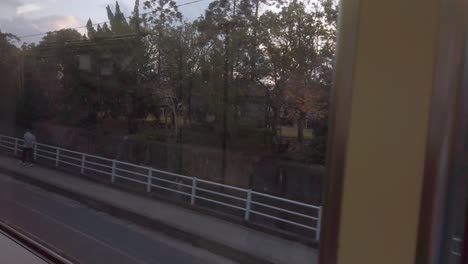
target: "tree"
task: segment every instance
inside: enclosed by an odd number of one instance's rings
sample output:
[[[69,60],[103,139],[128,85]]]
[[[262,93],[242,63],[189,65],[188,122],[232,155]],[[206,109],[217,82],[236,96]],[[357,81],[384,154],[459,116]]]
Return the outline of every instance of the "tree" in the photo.
[[[117,1],[114,10],[107,5],[106,10],[109,22],[95,26],[90,19],[87,24],[88,37],[84,38],[68,31],[74,40],[60,41],[59,36],[49,36],[43,42],[49,46],[41,45],[40,49],[49,54],[53,51],[61,61],[76,50],[111,61],[114,73],[111,77],[75,82],[74,94],[82,95],[89,106],[96,99],[96,111],[110,113],[114,116],[127,115],[129,134],[139,132],[130,124],[151,112],[158,118],[157,108],[166,108],[170,122],[166,122],[167,132],[173,135],[177,142],[181,142],[181,124],[177,120],[184,120],[184,125],[196,125],[197,121],[216,132],[220,139],[212,144],[219,144],[224,153],[233,146],[232,142],[246,129],[255,129],[265,134],[265,139],[280,129],[280,112],[286,112],[291,121],[298,126],[297,141],[302,143],[304,139],[304,126],[306,122],[318,125],[314,129],[314,135],[321,134],[327,117],[327,104],[333,61],[337,10],[333,0],[301,1],[284,2],[280,0],[216,0],[209,5],[204,15],[192,22],[184,21],[174,0],[149,0],[141,3],[148,12],[140,15],[140,1],[136,0],[131,17],[125,17]],[[253,123],[243,122],[248,110],[263,118]],[[198,119],[192,122],[192,106],[195,102],[199,115]],[[262,13],[262,8],[275,5],[277,9],[268,11]],[[72,43],[78,43],[79,48],[73,47]]]
[[[179,96],[178,89],[180,92],[180,80],[177,89],[174,85],[175,76],[180,77],[180,69],[177,69],[176,57],[173,50],[177,45],[177,29],[173,27],[179,26],[182,21],[182,15],[178,10],[176,2],[171,0],[152,0],[144,2],[144,8],[151,10],[151,14],[143,16],[145,23],[149,26],[150,30],[147,40],[148,54],[154,68],[151,69],[152,74],[153,90],[154,94],[158,97],[160,101],[165,102],[163,106],[171,111],[172,126],[174,127],[174,134],[178,136],[177,111],[178,107],[181,100]]]
[[[300,73],[293,73],[290,78],[286,83],[285,91],[286,107],[288,110],[289,117],[297,121],[298,132],[297,139],[299,143],[303,143],[304,139],[304,134],[303,134],[306,118],[318,120],[323,120],[326,115],[324,107],[322,105],[326,99],[325,98],[325,93],[324,88],[318,85],[314,85],[306,81],[304,74],[299,72]]]
[[[121,11],[118,1],[115,5],[115,10],[111,10],[110,6],[106,7],[109,24],[107,22],[97,26],[97,31],[94,28],[90,19],[88,22],[87,29],[90,39],[86,52],[97,58],[106,60],[107,65],[112,66],[113,76],[112,80],[108,79],[97,83],[87,85],[96,86],[95,90],[99,90],[98,111],[108,113],[110,112],[113,118],[126,113],[128,120],[128,131],[131,135],[136,132],[134,119],[142,116],[144,107],[140,107],[138,102],[142,101],[141,97],[146,96],[141,82],[147,74],[148,70],[148,60],[147,47],[145,41],[146,30],[140,26],[144,20],[140,18],[139,9],[139,1],[136,0],[133,14],[129,19],[130,23]]]
[[[139,13],[140,6],[140,2],[139,0],[135,0],[134,9],[132,15],[131,19],[130,17],[130,22],[129,24],[131,28],[132,28],[134,32],[140,32],[141,28],[142,19],[140,16],[140,11]]]
[[[4,58],[10,55],[12,50],[17,50],[17,49],[13,43],[21,40],[16,36],[12,34],[8,33],[4,33],[0,31],[0,51],[3,51],[0,53],[0,57],[1,55],[3,59]]]
[[[109,21],[110,21],[110,25],[115,36],[116,35],[121,35],[130,34],[131,30],[129,25],[123,13],[121,12],[120,7],[118,1],[116,1],[115,10],[114,14],[111,10],[109,5],[106,8],[107,12]]]
[[[19,38],[12,34],[8,33],[3,33],[0,31],[0,68],[3,76],[8,77],[12,69],[16,69],[13,66],[18,64],[18,57],[20,50],[13,44],[19,40]]]
[[[6,126],[13,123],[15,110],[14,109],[16,99],[19,95],[22,85],[21,70],[22,72],[22,62],[20,50],[14,44],[20,39],[13,34],[0,32],[0,71],[2,74],[2,80],[0,84],[0,122]]]
[[[94,28],[93,23],[91,19],[90,18],[87,22],[86,29],[87,27],[87,35],[89,40],[94,40],[96,36],[96,30]]]
[[[200,21],[199,30],[205,34],[208,41],[215,45],[218,52],[211,59],[212,62],[222,62],[222,66],[218,64],[217,68],[222,68],[222,75],[215,76],[214,84],[217,101],[222,103],[217,103],[216,112],[216,120],[221,138],[222,158],[221,179],[224,183],[226,173],[227,161],[227,145],[235,126],[234,122],[236,113],[234,108],[235,100],[235,95],[231,86],[233,75],[233,62],[231,46],[232,44],[232,32],[236,23],[233,18],[236,16],[236,1],[223,0],[221,1],[215,1],[211,3],[205,13],[205,17]],[[220,78],[222,78],[222,85],[217,85]]]
[[[40,120],[48,118],[48,102],[46,98],[43,94],[41,90],[35,88],[32,82],[28,81],[30,82],[26,82],[25,87],[19,99],[16,103],[17,108],[16,113],[16,122],[23,127],[32,125],[32,123]]]
[[[264,77],[274,82],[274,88],[270,90],[270,101],[274,110],[274,123],[278,122],[278,110],[286,107],[291,116],[295,119],[298,126],[298,142],[302,143],[304,139],[303,131],[305,119],[318,109],[318,105],[323,105],[330,86],[330,79],[331,67],[334,54],[334,42],[336,26],[331,22],[336,10],[329,0],[317,2],[309,7],[300,2],[293,2],[283,7],[279,13],[268,12],[263,15],[260,20],[262,52],[267,60]],[[312,108],[308,104],[316,104]],[[298,93],[299,97],[293,95]],[[323,106],[320,111],[324,111]],[[272,126],[276,128],[277,124]]]
[[[152,57],[156,66],[156,89],[161,89],[163,86],[163,78],[166,73],[164,67],[165,62],[163,53],[163,49],[167,48],[167,33],[174,23],[182,22],[182,14],[179,12],[175,1],[171,0],[149,0],[144,3],[144,9],[151,9],[151,14],[144,16],[145,22],[151,27],[151,33],[148,40],[150,44],[149,43],[150,52],[153,54]]]
[[[211,70],[211,76],[209,83],[213,87],[216,98],[215,109],[217,129],[220,132],[223,155],[223,181],[226,167],[226,152],[230,141],[237,135],[239,124],[239,94],[242,92],[240,87],[244,87],[244,92],[253,87],[244,79],[251,75],[247,69],[246,65],[249,60],[248,51],[251,45],[249,42],[249,20],[252,16],[252,3],[248,0],[221,0],[212,2],[199,22],[198,27],[207,45],[212,47],[212,53],[210,57],[211,64],[216,68]]]
[[[45,35],[41,41],[40,40],[39,46],[53,45],[58,44],[64,44],[68,42],[74,41],[78,41],[82,39],[82,35],[76,30],[72,29],[64,29],[56,31],[50,32],[49,32]]]

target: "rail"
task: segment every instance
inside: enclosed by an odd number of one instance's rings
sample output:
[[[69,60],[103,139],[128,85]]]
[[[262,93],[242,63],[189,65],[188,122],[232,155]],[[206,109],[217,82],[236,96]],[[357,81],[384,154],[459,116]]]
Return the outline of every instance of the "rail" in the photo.
[[[187,202],[193,206],[202,201],[238,211],[246,222],[250,222],[253,216],[268,218],[272,222],[291,225],[306,230],[312,231],[316,240],[320,239],[320,234],[322,207],[308,204],[247,189],[209,181],[165,171],[130,163],[74,151],[54,146],[38,143],[34,147],[33,156],[34,160],[42,159],[51,161],[56,167],[67,166],[77,169],[84,175],[91,172],[109,177],[111,184],[121,181],[126,181],[144,187],[148,193],[155,191],[178,194],[186,198]],[[0,135],[0,148],[7,149],[17,156],[21,153],[24,141],[20,139],[3,135]]]

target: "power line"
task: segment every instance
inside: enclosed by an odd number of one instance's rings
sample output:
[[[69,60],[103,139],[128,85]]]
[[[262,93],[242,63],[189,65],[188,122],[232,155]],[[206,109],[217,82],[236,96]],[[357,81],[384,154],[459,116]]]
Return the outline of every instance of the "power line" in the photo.
[[[137,34],[125,34],[117,35],[102,37],[98,37],[94,39],[88,40],[74,40],[59,42],[46,42],[43,44],[38,45],[37,48],[56,47],[61,47],[70,45],[81,44],[86,44],[99,43],[107,41],[121,40],[126,39],[135,39],[139,37],[144,37],[151,34],[152,33],[139,33]]]
[[[96,37],[92,39],[72,40],[65,41],[59,42],[45,42],[40,44],[35,48],[42,49],[56,49],[66,47],[74,47],[95,46],[104,45],[108,41],[113,41],[134,39],[138,39],[142,37],[153,36],[158,34],[154,32],[144,31],[144,32],[125,34],[116,35],[103,37]],[[205,29],[202,31],[218,32],[218,29]],[[242,27],[241,25],[237,27]]]
[[[90,42],[84,41],[67,43],[50,45],[44,46],[38,46],[37,48],[41,53],[41,51],[50,50],[58,50],[64,47],[71,48],[76,48],[91,47],[98,46],[107,45],[107,41],[119,41],[126,40],[137,39],[137,37],[126,37],[124,38],[108,39],[104,39],[100,41],[96,42]]]
[[[47,32],[33,34],[29,35],[21,36],[19,37],[20,39],[32,37],[45,35],[49,33],[56,32],[62,30],[71,29],[69,30],[74,30],[78,29],[87,28],[87,25],[78,27],[70,28],[64,28]],[[204,1],[206,0],[196,0],[194,1],[193,1],[177,5],[176,6],[176,7],[180,7],[189,5]],[[110,22],[110,20],[108,20],[106,21],[97,23],[93,23],[92,26],[102,25],[102,24]],[[140,16],[144,16],[145,15],[150,14],[154,11],[149,11],[141,14]],[[127,17],[124,18],[130,19],[133,17],[131,16],[129,16]]]
[[[204,1],[206,0],[197,0],[193,1],[185,3],[178,5],[176,6],[179,7],[184,6],[200,2]]]
[[[21,38],[19,39],[32,37],[45,35],[49,33],[56,32],[69,29],[70,30],[74,30],[78,29],[87,28],[87,24],[86,26],[83,26],[71,28],[64,28],[52,31],[40,33],[28,35],[18,37]],[[106,21],[97,23],[93,23],[92,25],[93,27],[96,26],[101,25],[105,23],[110,23],[110,19]],[[141,16],[142,16],[146,15],[152,12],[144,12],[146,13],[142,13]],[[130,19],[133,17],[131,16],[129,16],[127,17],[124,18]]]

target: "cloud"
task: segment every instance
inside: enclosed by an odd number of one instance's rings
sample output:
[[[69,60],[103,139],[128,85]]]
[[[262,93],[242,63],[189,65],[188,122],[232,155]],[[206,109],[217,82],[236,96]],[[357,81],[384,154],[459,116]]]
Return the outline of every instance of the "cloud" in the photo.
[[[58,17],[50,22],[51,24],[50,23],[51,28],[58,29],[69,28],[73,28],[83,26],[82,22],[81,22],[74,16],[65,16],[63,17]]]
[[[65,28],[76,27],[84,25],[85,21],[81,21],[74,16],[61,16],[53,15],[34,19],[28,19],[23,16],[15,17],[11,19],[4,19],[0,18],[0,29],[2,32],[6,32],[14,34],[20,37],[23,36],[33,35]],[[30,43],[34,42],[38,42],[42,39],[43,35],[38,36],[22,38],[22,42],[26,42]],[[80,31],[81,34],[85,32]]]
[[[33,3],[29,3],[31,4],[20,5],[22,6],[17,7],[16,12],[17,15],[22,15],[27,14],[33,12],[39,11],[43,8],[37,4]]]
[[[22,5],[22,1],[20,0],[3,0],[0,2],[0,6],[16,6],[14,7]]]
[[[5,18],[14,16],[16,13],[17,7],[21,6],[23,4],[22,1],[18,0],[0,0],[0,18]]]

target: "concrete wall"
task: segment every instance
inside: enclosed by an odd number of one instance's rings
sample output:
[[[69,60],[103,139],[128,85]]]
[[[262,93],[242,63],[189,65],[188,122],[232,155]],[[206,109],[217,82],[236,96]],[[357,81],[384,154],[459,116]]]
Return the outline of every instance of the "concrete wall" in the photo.
[[[207,147],[191,144],[180,144],[152,141],[124,139],[118,136],[107,135],[100,129],[91,132],[85,129],[68,127],[46,123],[36,124],[37,136],[39,141],[86,153],[112,158],[137,164],[144,165],[202,179],[220,182],[222,174],[222,152],[220,148]],[[320,204],[323,178],[325,173],[323,166],[282,159],[278,157],[255,155],[249,155],[238,152],[227,152],[227,165],[225,183],[227,184],[287,197],[292,199],[314,204]]]

